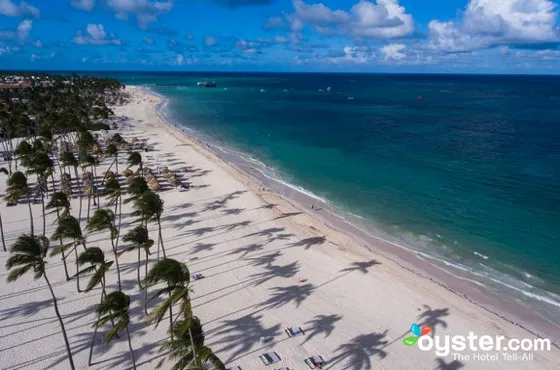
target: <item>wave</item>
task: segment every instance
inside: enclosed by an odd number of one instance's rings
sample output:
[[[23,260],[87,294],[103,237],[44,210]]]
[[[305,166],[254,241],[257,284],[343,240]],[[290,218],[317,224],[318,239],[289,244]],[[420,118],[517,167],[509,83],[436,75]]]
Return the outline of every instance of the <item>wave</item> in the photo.
[[[475,267],[476,260],[466,258],[463,262],[452,261],[453,258],[459,258],[449,248],[444,245],[437,246],[432,238],[428,236],[409,234],[402,232],[397,236],[388,233],[383,229],[377,228],[374,223],[369,220],[345,210],[338,210],[326,199],[301,186],[286,181],[271,167],[254,157],[225,145],[218,145],[208,137],[209,144],[214,149],[233,156],[245,162],[245,166],[249,167],[257,171],[265,177],[285,187],[328,205],[332,208],[332,215],[367,235],[395,246],[413,252],[420,258],[432,261],[433,265],[457,277],[481,286],[487,286],[489,282],[493,283],[493,288],[499,292],[503,291],[503,288],[534,300],[560,308],[560,296],[529,284],[520,279],[516,279],[512,276],[498,271],[479,262]],[[196,139],[207,136],[181,124],[173,121],[173,125]],[[164,99],[158,106],[158,111],[165,117],[169,116],[163,111],[168,105],[168,99],[148,88],[149,92]],[[491,260],[488,256],[474,250],[473,254],[484,261]],[[521,271],[520,273],[526,278],[535,281],[540,280],[532,275]],[[440,234],[434,234],[436,240],[444,239]],[[445,256],[438,255],[438,251],[445,252]],[[474,265],[469,267],[469,261]],[[451,241],[456,245],[457,241]],[[418,249],[425,249],[426,252]]]
[[[483,258],[481,259],[488,260],[489,258],[489,257],[485,255],[475,251],[473,251],[473,254],[477,256]]]

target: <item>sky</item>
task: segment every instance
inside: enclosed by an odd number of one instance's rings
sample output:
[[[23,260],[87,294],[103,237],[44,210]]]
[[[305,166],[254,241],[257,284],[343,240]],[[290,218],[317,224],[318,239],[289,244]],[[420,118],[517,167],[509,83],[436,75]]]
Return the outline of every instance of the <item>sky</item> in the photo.
[[[560,29],[558,23],[558,3],[548,0],[251,0],[0,0],[0,69],[71,70],[238,71],[324,72],[519,73],[560,74]]]

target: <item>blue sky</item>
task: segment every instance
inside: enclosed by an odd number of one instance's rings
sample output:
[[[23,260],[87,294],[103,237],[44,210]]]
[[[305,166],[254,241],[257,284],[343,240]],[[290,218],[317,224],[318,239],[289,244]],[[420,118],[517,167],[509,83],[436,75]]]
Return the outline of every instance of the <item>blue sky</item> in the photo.
[[[0,69],[155,70],[294,71],[378,72],[529,73],[560,73],[560,30],[558,26],[558,5],[550,0],[393,0],[153,0],[0,0]]]

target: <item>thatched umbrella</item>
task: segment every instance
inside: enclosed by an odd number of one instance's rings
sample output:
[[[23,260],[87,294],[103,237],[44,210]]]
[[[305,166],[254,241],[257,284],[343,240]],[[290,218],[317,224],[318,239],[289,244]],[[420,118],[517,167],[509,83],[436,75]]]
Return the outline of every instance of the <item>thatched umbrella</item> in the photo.
[[[159,190],[160,188],[160,186],[156,179],[153,181],[148,182],[148,188],[153,191],[155,192]]]
[[[133,176],[134,174],[134,172],[128,168],[123,171],[122,172],[125,177]]]

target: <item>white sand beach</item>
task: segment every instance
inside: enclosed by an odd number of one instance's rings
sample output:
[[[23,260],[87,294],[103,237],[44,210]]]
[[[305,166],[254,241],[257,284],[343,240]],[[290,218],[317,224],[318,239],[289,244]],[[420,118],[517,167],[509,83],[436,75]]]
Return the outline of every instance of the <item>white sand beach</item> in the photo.
[[[158,166],[167,166],[174,171],[181,171],[183,181],[191,182],[191,188],[183,193],[170,187],[159,192],[165,203],[162,221],[164,245],[169,257],[187,263],[191,273],[202,273],[205,278],[192,282],[193,312],[201,319],[206,335],[206,342],[228,367],[237,366],[244,370],[289,368],[295,370],[308,368],[304,361],[307,356],[321,355],[325,361],[324,369],[559,369],[560,349],[553,344],[550,351],[535,352],[532,359],[506,361],[500,352],[497,361],[473,358],[473,351],[463,351],[472,358],[438,357],[433,351],[425,352],[402,344],[412,323],[429,326],[437,337],[469,334],[536,339],[535,335],[458,295],[429,279],[421,277],[389,259],[369,251],[350,237],[335,231],[313,216],[310,210],[300,210],[281,197],[261,188],[244,175],[218,158],[199,143],[186,137],[160,119],[154,108],[160,99],[135,87],[127,87],[133,97],[129,104],[115,108],[116,115],[129,117],[129,126],[120,131],[125,139],[145,139],[155,150],[142,153],[144,165],[155,171]],[[28,369],[68,369],[65,348],[46,284],[26,275],[13,283],[7,283],[5,263],[10,253],[1,251],[0,260],[0,367],[5,370]],[[99,289],[86,293],[76,293],[76,281],[65,281],[63,266],[59,257],[50,257],[47,272],[57,295],[77,368],[86,370],[95,308],[99,301]],[[163,321],[157,329],[144,323],[143,296],[136,283],[136,253],[126,253],[120,258],[123,275],[123,289],[132,299],[130,331],[138,369],[153,369],[163,356],[158,350],[161,340],[166,337],[167,321]],[[108,345],[96,344],[92,369],[127,369],[132,367],[125,335]],[[22,233],[29,233],[28,206],[23,204],[8,208],[2,201],[1,211],[7,247]],[[88,244],[108,251],[112,248],[105,232],[88,235]],[[258,356],[265,352],[275,352],[281,361],[269,366],[264,366]],[[36,234],[43,232],[41,204],[33,204]],[[132,226],[131,205],[123,206],[123,234]],[[285,331],[288,327],[300,327],[305,335],[289,338]],[[48,237],[53,233],[55,215],[48,215],[46,221]],[[5,192],[6,175],[0,173],[0,194]],[[73,198],[71,213],[77,217],[79,200]],[[113,268],[107,282],[116,287],[116,272]],[[104,160],[97,173],[104,173],[111,161]],[[149,224],[152,239],[157,237],[157,225]],[[126,169],[126,157],[120,155],[119,168]],[[102,198],[101,208],[108,203]],[[170,368],[167,360],[162,368]]]

